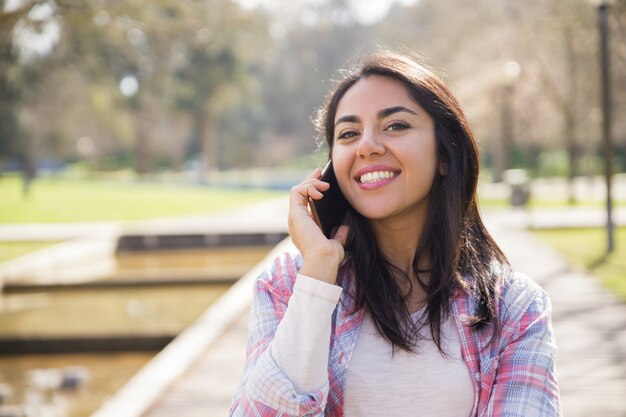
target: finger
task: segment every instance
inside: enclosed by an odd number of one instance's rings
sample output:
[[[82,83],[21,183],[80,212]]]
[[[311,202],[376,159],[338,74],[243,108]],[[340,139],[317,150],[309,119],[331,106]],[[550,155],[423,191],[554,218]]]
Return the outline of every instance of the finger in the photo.
[[[324,195],[322,192],[315,188],[311,186],[307,188],[308,196],[314,199],[314,200],[318,200],[322,199]]]
[[[319,180],[322,176],[323,172],[320,168],[316,168],[303,183],[306,183],[310,181],[315,184],[318,189],[320,184],[321,185],[323,190],[328,188],[331,185],[324,181]]]
[[[298,194],[306,199],[306,198],[310,197],[315,199],[319,199],[323,197],[323,195],[321,191],[315,187],[315,184],[307,183],[309,184],[302,184],[302,186],[301,187],[297,187],[296,192]]]
[[[292,193],[292,199],[294,199],[303,205],[303,200],[307,200],[309,196],[310,197],[317,200],[323,197],[322,191],[326,191],[330,186],[328,183],[314,179],[309,179],[295,186],[291,189]]]
[[[321,177],[322,171],[320,168],[316,168],[308,178],[311,178],[318,179]]]
[[[333,236],[333,239],[339,241],[344,247],[346,243],[349,233],[349,227],[346,225],[340,225],[337,229]]]
[[[296,213],[297,211],[305,209],[308,212],[309,197],[316,200],[322,198],[323,194],[319,191],[311,184],[300,184],[292,189],[292,192],[290,198],[290,209],[292,213]]]
[[[314,178],[309,178],[304,181],[298,185],[296,185],[296,188],[300,186],[308,185],[308,184],[312,185],[317,189],[323,190],[327,190],[330,186],[331,185],[327,182]]]

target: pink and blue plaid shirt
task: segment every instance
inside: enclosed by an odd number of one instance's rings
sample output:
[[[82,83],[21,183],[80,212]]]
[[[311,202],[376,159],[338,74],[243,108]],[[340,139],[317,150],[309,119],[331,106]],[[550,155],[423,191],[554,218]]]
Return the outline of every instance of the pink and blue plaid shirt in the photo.
[[[451,303],[451,313],[460,336],[462,354],[473,382],[474,400],[471,416],[508,416],[525,417],[561,415],[559,393],[555,370],[556,348],[550,319],[551,305],[548,297],[540,287],[524,275],[516,274],[500,283],[500,300],[498,311],[501,322],[501,334],[494,342],[490,342],[492,334],[488,326],[480,331],[473,330],[467,321],[476,303],[465,293],[459,290]],[[339,270],[339,281],[346,284],[332,318],[328,373],[328,383],[316,391],[302,394],[296,392],[290,380],[281,372],[271,356],[268,349],[274,337],[277,327],[285,313],[302,260],[300,255],[286,253],[277,258],[255,282],[253,306],[251,310],[246,364],[241,384],[235,394],[230,416],[315,416],[338,417],[344,415],[343,397],[348,367],[364,317],[364,310],[353,312],[354,298],[350,295],[353,289],[354,275],[346,263]],[[418,402],[415,415],[419,414]]]

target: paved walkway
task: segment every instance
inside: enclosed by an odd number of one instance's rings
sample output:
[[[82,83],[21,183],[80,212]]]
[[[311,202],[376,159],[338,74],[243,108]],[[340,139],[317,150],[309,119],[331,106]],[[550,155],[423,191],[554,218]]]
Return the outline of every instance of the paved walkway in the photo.
[[[485,217],[488,226],[516,269],[532,277],[547,291],[553,304],[553,323],[558,348],[557,369],[561,392],[564,415],[568,417],[589,417],[593,416],[616,417],[626,417],[626,305],[602,287],[597,279],[568,265],[562,257],[523,228],[525,214],[521,212],[505,213],[487,213]]]

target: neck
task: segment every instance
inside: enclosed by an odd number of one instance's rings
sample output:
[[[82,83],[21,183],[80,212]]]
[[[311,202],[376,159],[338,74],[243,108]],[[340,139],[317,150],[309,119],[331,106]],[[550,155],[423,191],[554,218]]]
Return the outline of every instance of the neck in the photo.
[[[401,223],[385,220],[369,221],[380,249],[389,262],[403,272],[396,277],[396,282],[403,296],[406,307],[412,313],[423,307],[426,300],[426,294],[422,286],[418,284],[418,278],[413,268],[413,262],[422,230],[421,222]],[[427,250],[418,262],[418,269],[426,271],[430,268],[429,254]],[[418,277],[421,282],[426,283],[430,282],[430,272],[421,272]]]
[[[422,220],[408,222],[396,221],[389,219],[381,220],[370,220],[370,225],[374,233],[378,246],[387,259],[395,266],[403,271],[410,277],[414,277],[413,267],[413,263],[418,244],[422,231]],[[430,268],[430,263],[427,252],[419,261],[417,269],[426,270]]]

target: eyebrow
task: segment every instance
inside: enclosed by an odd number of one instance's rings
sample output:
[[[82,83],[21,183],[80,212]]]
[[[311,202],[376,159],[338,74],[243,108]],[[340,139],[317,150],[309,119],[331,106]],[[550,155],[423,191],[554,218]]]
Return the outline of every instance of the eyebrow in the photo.
[[[378,120],[389,116],[395,113],[402,112],[406,112],[417,116],[416,112],[410,109],[403,106],[395,106],[379,110],[377,114]],[[341,123],[353,123],[360,122],[360,118],[358,116],[350,115],[340,117],[335,123],[335,127],[336,126]]]
[[[378,118],[381,119],[389,116],[395,113],[402,112],[407,112],[416,116],[418,116],[416,112],[403,106],[396,106],[394,107],[387,108],[385,109],[381,109],[378,113]]]
[[[341,123],[353,123],[360,122],[360,118],[356,116],[352,115],[345,115],[347,116],[343,116],[340,118],[335,122],[335,126],[336,126]]]

